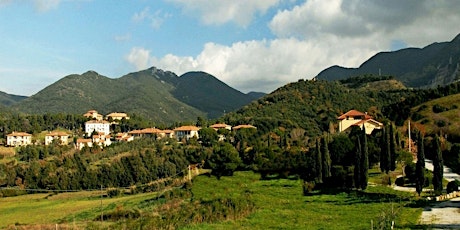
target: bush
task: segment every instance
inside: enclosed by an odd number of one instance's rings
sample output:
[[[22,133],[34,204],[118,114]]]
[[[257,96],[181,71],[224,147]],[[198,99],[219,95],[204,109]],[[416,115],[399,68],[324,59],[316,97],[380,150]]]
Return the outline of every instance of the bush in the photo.
[[[454,191],[459,191],[460,182],[457,180],[453,180],[455,181],[450,181],[447,185],[447,189],[446,187],[447,193],[450,193]]]
[[[107,191],[107,195],[110,197],[115,197],[121,195],[121,193],[122,193],[120,189],[116,188],[109,188]]]
[[[405,184],[404,177],[398,177],[397,179],[396,177],[395,184],[398,186],[404,186]]]
[[[316,184],[315,183],[314,181],[304,181],[303,186],[303,195],[307,195],[311,193],[314,189]]]

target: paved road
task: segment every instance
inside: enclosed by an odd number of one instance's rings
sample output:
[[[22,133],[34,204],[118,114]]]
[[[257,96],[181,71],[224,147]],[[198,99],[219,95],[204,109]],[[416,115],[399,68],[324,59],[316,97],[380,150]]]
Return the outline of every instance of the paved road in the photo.
[[[447,201],[434,203],[434,206],[427,207],[423,210],[420,222],[420,224],[427,225],[431,225],[432,228],[447,229],[460,229],[460,197],[458,197]],[[460,175],[452,172],[451,168],[444,166],[444,171],[443,176],[446,180],[451,181],[456,179],[460,181]],[[427,169],[433,171],[433,165],[431,160],[426,160],[425,165]]]

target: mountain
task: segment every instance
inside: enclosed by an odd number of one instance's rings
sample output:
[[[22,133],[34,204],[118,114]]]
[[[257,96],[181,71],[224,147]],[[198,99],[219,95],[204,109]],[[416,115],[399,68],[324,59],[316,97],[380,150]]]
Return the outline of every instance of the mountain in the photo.
[[[337,66],[330,67],[320,72],[315,78],[322,80],[339,80],[354,76],[370,74],[377,75],[391,75],[408,87],[435,87],[439,85],[446,85],[460,79],[460,33],[452,41],[448,42],[434,43],[423,48],[408,48],[390,52],[381,52],[375,55],[366,61],[358,68],[348,68]]]
[[[95,109],[104,114],[117,111],[138,114],[160,123],[168,123],[180,121],[195,121],[197,117],[215,118],[227,112],[232,111],[248,103],[253,99],[250,95],[244,94],[230,87],[213,76],[203,72],[192,72],[184,74],[180,77],[173,73],[153,67],[142,71],[131,73],[116,79],[112,79],[101,75],[93,71],[89,71],[81,75],[75,74],[67,76],[42,90],[36,94],[13,105],[12,108],[18,111],[29,113],[84,113],[91,109]]]
[[[230,87],[213,76],[203,72],[188,72],[179,77],[179,81],[176,85],[173,95],[181,101],[202,111],[206,111],[208,113],[208,117],[216,118],[227,112],[233,111],[251,102],[253,98]]]
[[[0,105],[7,106],[9,106],[21,101],[27,98],[26,96],[22,96],[9,94],[0,91]]]

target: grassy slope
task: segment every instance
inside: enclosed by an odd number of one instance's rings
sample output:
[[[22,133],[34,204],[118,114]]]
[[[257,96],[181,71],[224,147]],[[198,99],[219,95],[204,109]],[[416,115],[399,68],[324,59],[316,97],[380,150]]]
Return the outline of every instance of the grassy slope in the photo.
[[[90,221],[95,218],[100,214],[101,201],[99,192],[86,192],[64,193],[56,195],[46,194],[33,194],[14,197],[0,198],[0,224],[0,228],[4,228],[16,224],[50,224],[64,222],[73,222]],[[104,208],[103,212],[112,211],[118,205],[137,203],[156,197],[156,193],[145,193],[136,195],[112,198],[103,198],[102,203]]]
[[[260,175],[250,172],[237,172],[234,177],[223,177],[220,181],[214,177],[200,176],[194,179],[193,191],[194,197],[198,199],[210,200],[221,197],[235,197],[249,190],[256,207],[256,211],[245,219],[209,224],[204,224],[189,226],[185,229],[369,229],[372,221],[377,222],[382,213],[392,209],[399,210],[400,203],[396,202],[407,197],[408,193],[398,193],[398,198],[390,198],[381,194],[391,193],[396,194],[393,190],[383,187],[370,187],[366,193],[360,196],[345,193],[331,194],[321,194],[310,196],[303,196],[301,181],[284,179],[268,180],[259,180]],[[100,222],[90,223],[100,214],[100,194],[96,192],[88,192],[66,193],[57,195],[39,194],[28,195],[0,199],[0,229],[17,223],[24,224],[49,224],[66,222],[72,225],[88,227],[95,224],[101,227]],[[157,193],[146,193],[137,195],[103,199],[104,212],[112,211],[118,207],[139,209],[145,212],[151,212],[157,204],[153,201]],[[421,209],[404,207],[398,213],[396,224],[398,228],[414,227],[421,213]],[[115,224],[114,229],[121,226]]]
[[[424,128],[427,133],[435,133],[441,130],[445,133],[457,133],[460,128],[460,93],[452,95],[429,101],[413,108],[411,112],[420,114],[424,118],[420,118],[415,121],[418,123],[423,123]],[[439,105],[443,107],[450,109],[444,112],[436,113],[433,112],[433,105]],[[440,121],[444,121],[447,126],[439,127],[436,123]],[[453,108],[454,104],[458,108]]]

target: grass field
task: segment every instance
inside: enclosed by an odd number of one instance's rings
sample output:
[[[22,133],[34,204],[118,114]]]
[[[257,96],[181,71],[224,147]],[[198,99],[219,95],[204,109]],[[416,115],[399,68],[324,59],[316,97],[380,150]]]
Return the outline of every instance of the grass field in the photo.
[[[255,210],[246,218],[234,221],[228,221],[188,226],[184,229],[370,229],[372,225],[377,226],[381,219],[390,218],[394,213],[397,229],[403,229],[415,227],[422,211],[422,208],[412,208],[403,205],[408,203],[412,194],[397,192],[389,188],[376,186],[369,187],[365,192],[349,191],[351,192],[332,192],[328,194],[315,194],[308,196],[302,196],[302,182],[298,180],[281,179],[267,180],[260,180],[260,175],[250,172],[238,172],[232,177],[222,177],[219,181],[215,177],[199,176],[194,179],[192,191],[195,199],[210,200],[225,197],[237,197],[244,193],[249,194],[255,205]],[[47,194],[36,194],[5,198],[0,198],[0,228],[17,225],[36,224],[48,224],[52,226],[57,223],[65,223],[72,229],[81,229],[95,227],[105,229],[123,229],[123,221],[116,223],[107,222],[103,225],[99,222],[93,222],[100,215],[101,207],[100,191],[89,192],[64,193],[55,195]],[[160,201],[155,201],[156,193],[141,194],[102,199],[103,212],[109,212],[119,208],[140,210],[144,213],[151,213]]]
[[[303,197],[301,181],[285,179],[269,180],[260,180],[257,174],[245,172],[238,172],[234,178],[224,177],[219,181],[214,178],[199,177],[195,180],[193,189],[195,196],[212,198],[224,194],[235,194],[249,189],[256,204],[256,211],[246,219],[212,224],[203,224],[189,227],[186,229],[371,229],[371,221],[376,225],[382,217],[393,209],[396,214],[396,227],[404,229],[415,227],[423,209],[403,207],[406,201],[412,194],[397,192],[387,187],[370,187],[366,193],[344,192],[327,194],[317,194]]]

